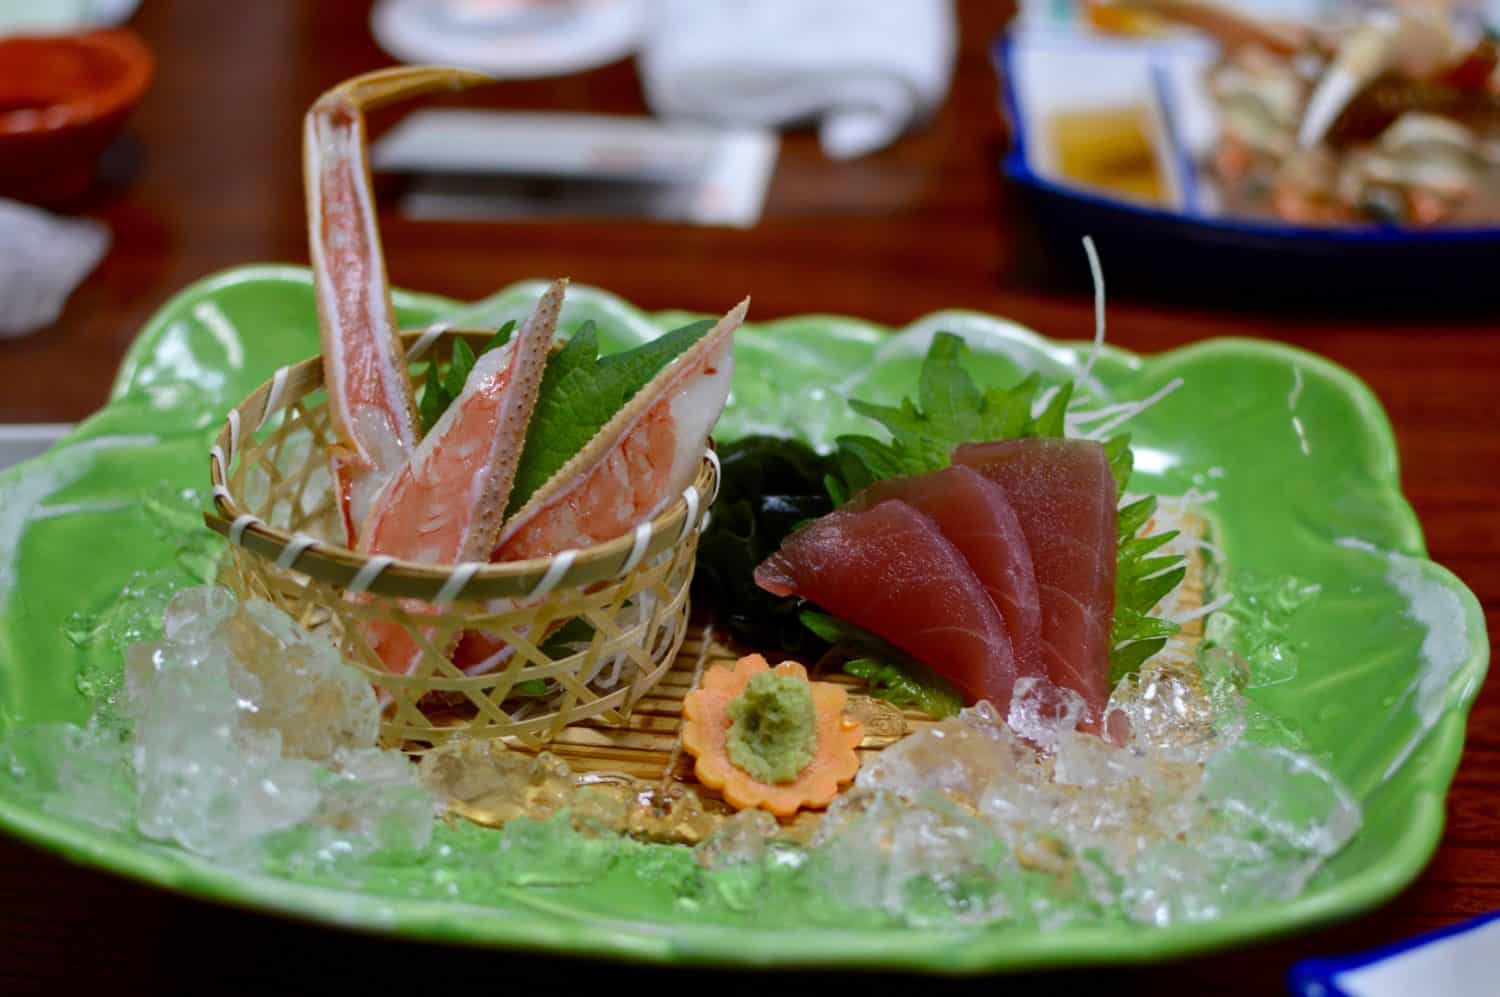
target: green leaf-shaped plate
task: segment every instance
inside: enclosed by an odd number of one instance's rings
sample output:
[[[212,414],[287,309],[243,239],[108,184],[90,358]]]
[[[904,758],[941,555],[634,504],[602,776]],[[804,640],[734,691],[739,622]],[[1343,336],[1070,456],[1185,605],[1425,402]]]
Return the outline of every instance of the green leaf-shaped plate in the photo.
[[[1101,401],[1142,398],[1178,376],[1185,386],[1136,420],[1137,489],[1175,495],[1193,487],[1218,493],[1209,510],[1236,603],[1215,622],[1218,635],[1266,664],[1252,698],[1290,722],[1365,803],[1365,827],[1298,899],[1163,929],[1118,925],[1037,930],[817,929],[791,908],[738,919],[694,911],[672,892],[684,851],[644,847],[599,882],[571,887],[494,889],[477,903],[451,900],[437,877],[399,883],[374,871],[360,892],[238,873],[132,835],[106,832],[43,811],[17,792],[0,792],[0,826],[72,858],[192,894],[407,936],[681,963],[885,967],[953,972],[1163,958],[1284,931],[1376,906],[1418,875],[1441,835],[1443,800],[1462,748],[1466,713],[1486,670],[1488,648],[1479,603],[1450,573],[1426,559],[1421,531],[1399,488],[1393,436],[1373,395],[1349,373],[1305,352],[1253,341],[1218,340],[1147,359],[1107,349],[1092,374]],[[173,542],[150,529],[139,498],[160,487],[205,488],[209,442],[227,409],[278,368],[318,349],[308,273],[302,269],[256,266],[197,283],[166,306],[130,349],[107,406],[48,454],[0,475],[0,728],[86,718],[89,707],[74,683],[81,668],[119,667],[108,649],[79,650],[61,632],[69,614],[105,607],[135,570],[160,567],[173,557]],[[927,340],[939,328],[967,336],[984,375],[1009,381],[1026,369],[1061,378],[1080,373],[1084,347],[1053,343],[1004,320],[957,312],[931,316],[899,334],[855,319],[813,316],[747,326],[738,339],[733,396],[719,438],[758,431],[801,434],[821,443],[858,424],[841,401],[848,394],[889,402],[910,390]],[[441,317],[474,327],[524,315],[542,285],[527,283],[468,307],[432,297],[398,293],[397,306],[410,327]],[[647,316],[602,291],[573,287],[564,323],[594,318],[616,349],[650,337],[685,316]],[[474,830],[439,828],[438,841],[473,841]]]

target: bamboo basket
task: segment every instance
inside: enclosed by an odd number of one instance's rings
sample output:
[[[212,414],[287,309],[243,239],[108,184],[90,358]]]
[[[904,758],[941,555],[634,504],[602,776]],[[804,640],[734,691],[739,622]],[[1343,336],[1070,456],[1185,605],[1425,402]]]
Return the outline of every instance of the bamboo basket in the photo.
[[[625,725],[633,706],[668,673],[686,636],[695,549],[719,484],[718,461],[710,446],[693,485],[660,515],[626,535],[592,547],[525,561],[435,566],[352,552],[343,545],[327,456],[333,438],[325,405],[321,357],[283,368],[231,412],[209,455],[215,511],[205,514],[207,524],[229,540],[231,553],[220,579],[240,597],[264,599],[338,644],[346,661],[372,681],[384,703],[382,742],[416,752],[458,736],[506,739],[521,748],[540,749],[570,725],[586,721],[608,727]],[[410,674],[393,674],[383,667],[366,634],[376,621],[405,628],[422,652]],[[482,631],[508,644],[508,654],[489,672],[471,675],[449,660],[448,650],[463,633]],[[464,337],[476,350],[490,334],[434,329],[404,335],[410,361]],[[546,648],[546,638],[572,619],[585,622],[593,633],[577,644]]]

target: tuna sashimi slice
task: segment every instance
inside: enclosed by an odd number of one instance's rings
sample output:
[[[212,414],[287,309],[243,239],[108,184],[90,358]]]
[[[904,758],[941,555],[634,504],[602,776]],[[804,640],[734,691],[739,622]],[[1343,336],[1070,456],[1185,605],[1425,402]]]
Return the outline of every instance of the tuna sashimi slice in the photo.
[[[904,501],[934,520],[943,534],[961,552],[1005,620],[1019,675],[1043,675],[1041,656],[1041,610],[1031,550],[1017,516],[1003,489],[968,467],[953,466],[923,475],[878,481],[851,500],[850,508],[864,509],[892,499]]]
[[[988,699],[1005,712],[1018,672],[1003,618],[959,549],[945,537],[934,520],[904,502],[891,500],[864,510],[842,508],[822,517],[785,539],[780,549],[757,568],[754,576],[759,587],[778,595],[795,594],[901,648],[945,678],[974,700]]]
[[[1093,441],[1034,437],[961,446],[953,454],[954,463],[974,468],[1004,490],[1031,547],[1041,606],[1041,656],[1047,675],[1053,683],[1083,695],[1090,714],[1086,728],[1096,730],[1109,696],[1109,658],[1117,560],[1117,490],[1103,446]]]

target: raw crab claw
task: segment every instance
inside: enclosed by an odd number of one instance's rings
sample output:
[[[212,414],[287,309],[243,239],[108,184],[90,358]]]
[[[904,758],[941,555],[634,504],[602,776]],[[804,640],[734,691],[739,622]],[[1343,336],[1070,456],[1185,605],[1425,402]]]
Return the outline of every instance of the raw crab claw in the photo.
[[[1462,56],[1461,43],[1444,14],[1434,11],[1404,11],[1400,13],[1382,10],[1369,14],[1339,46],[1331,65],[1319,80],[1309,100],[1297,134],[1298,145],[1305,149],[1321,143],[1349,104],[1376,79],[1392,71],[1415,80],[1433,76]]]
[[[375,494],[407,462],[419,435],[413,391],[406,371],[379,238],[370,180],[364,111],[403,98],[490,82],[489,77],[452,68],[405,67],[369,73],[342,83],[319,98],[306,115],[304,126],[304,168],[310,248],[330,416],[335,437],[331,462],[348,546],[355,547],[356,525],[364,520]]]
[[[557,322],[567,281],[555,282],[538,302],[529,320],[507,345],[480,356],[459,395],[418,446],[409,461],[375,497],[371,515],[361,530],[360,550],[433,564],[449,564],[484,559],[496,544]],[[366,629],[370,645],[390,672],[408,673],[420,658],[420,649],[406,629],[378,620]],[[418,602],[407,607],[419,613],[424,607]]]
[[[727,314],[707,335],[665,368],[603,427],[590,443],[545,483],[504,525],[492,561],[520,560],[587,546],[620,536],[656,515],[686,489],[698,471],[710,432],[726,402],[731,383],[733,335],[748,309],[748,297]]]

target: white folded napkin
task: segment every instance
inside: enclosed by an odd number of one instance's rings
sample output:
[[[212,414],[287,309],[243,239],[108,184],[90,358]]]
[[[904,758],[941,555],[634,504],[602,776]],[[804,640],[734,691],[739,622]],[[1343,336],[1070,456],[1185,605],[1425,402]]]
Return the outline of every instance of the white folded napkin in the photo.
[[[947,93],[954,61],[957,34],[950,0],[660,0],[639,61],[647,98],[656,114],[762,125],[781,125],[817,119],[823,151],[835,158],[855,158],[885,146],[936,108]]]
[[[80,30],[91,27],[120,24],[129,18],[139,4],[139,0],[0,0],[0,36],[12,33],[57,33]]]
[[[20,337],[36,331],[58,319],[68,296],[101,259],[110,243],[109,229],[93,220],[60,218],[38,208],[0,198],[0,338]]]

